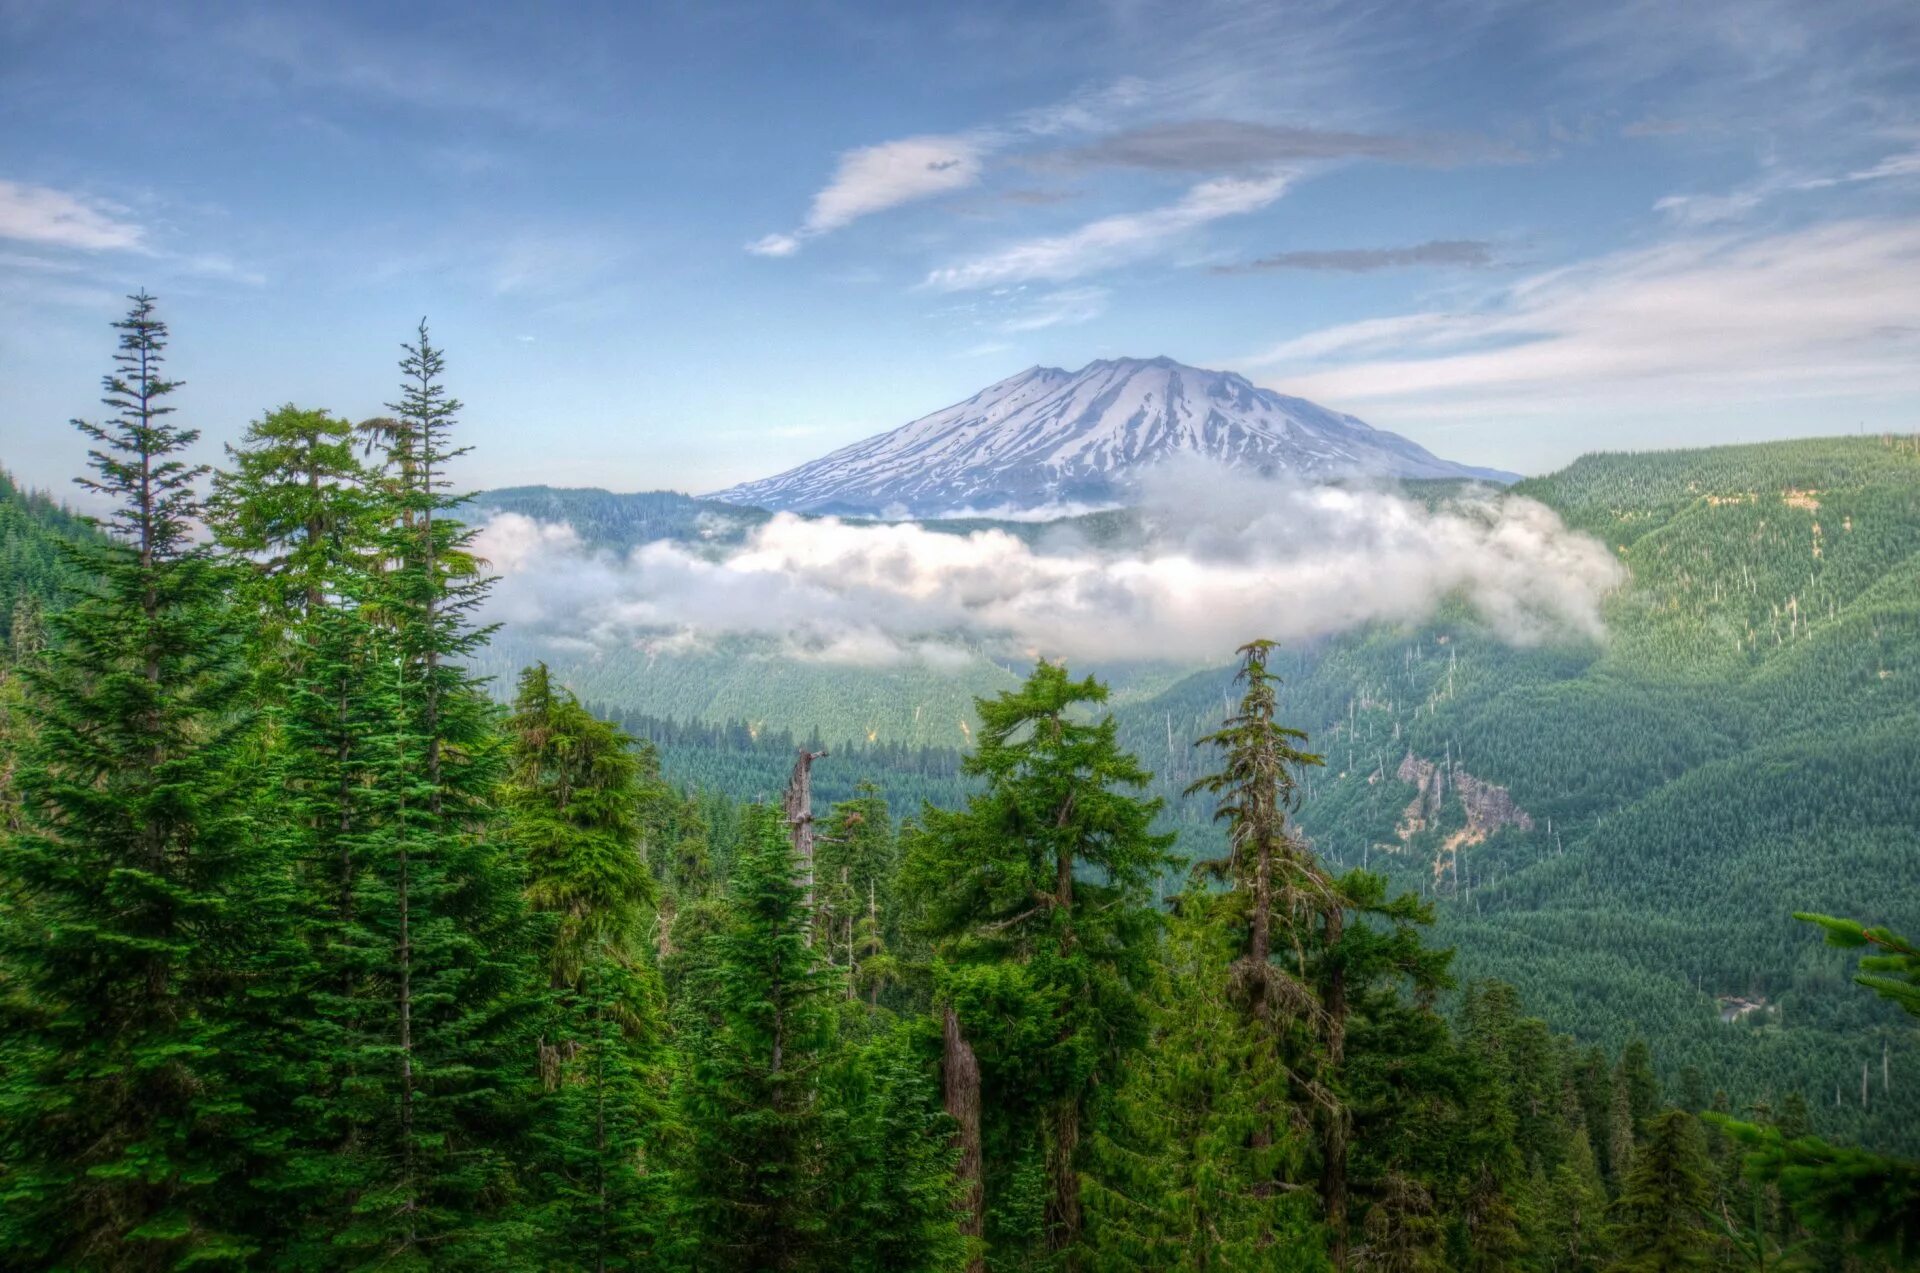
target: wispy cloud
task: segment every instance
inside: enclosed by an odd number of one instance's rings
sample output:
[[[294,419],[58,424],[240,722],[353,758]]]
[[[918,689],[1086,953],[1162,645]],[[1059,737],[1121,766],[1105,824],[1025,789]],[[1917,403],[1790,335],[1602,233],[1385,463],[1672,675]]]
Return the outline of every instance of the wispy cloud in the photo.
[[[1036,166],[1073,168],[1122,167],[1181,172],[1213,172],[1291,162],[1361,158],[1437,164],[1492,160],[1515,161],[1523,156],[1515,147],[1474,138],[1384,135],[1232,119],[1197,119],[1153,123],[1113,133],[1084,146],[1052,152],[1031,160]]]
[[[1602,395],[1610,402],[1738,402],[1786,396],[1840,396],[1920,389],[1920,222],[1855,221],[1760,237],[1700,236],[1528,277],[1472,308],[1401,315],[1324,329],[1281,343],[1252,361],[1281,370],[1271,379],[1314,399],[1343,403],[1412,402],[1428,413],[1469,415]]]
[[[1108,289],[1097,287],[1074,287],[1045,293],[1035,298],[1020,312],[1001,323],[1001,330],[1010,333],[1031,332],[1054,327],[1076,325],[1090,321],[1105,312],[1110,296]]]
[[[0,238],[40,245],[93,251],[140,249],[145,236],[143,228],[125,218],[118,209],[52,188],[0,180]]]
[[[1783,196],[1907,178],[1920,178],[1920,148],[1889,155],[1874,163],[1839,174],[1812,176],[1779,167],[1744,185],[1722,193],[1696,193],[1668,195],[1656,201],[1653,208],[1678,225],[1700,227],[1741,220],[1764,205]]]
[[[919,200],[968,188],[980,179],[983,155],[995,144],[988,134],[916,135],[842,152],[832,180],[815,195],[807,220],[793,233],[772,233],[748,245],[748,252],[779,258],[797,253],[803,241],[841,228],[862,217]]]
[[[1475,268],[1486,267],[1494,263],[1492,244],[1477,240],[1436,240],[1410,246],[1378,248],[1299,250],[1275,254],[1246,263],[1213,266],[1212,272],[1218,274],[1238,274],[1273,271],[1296,270],[1359,273],[1427,265]]]
[[[944,290],[963,290],[1036,280],[1063,281],[1158,254],[1186,234],[1215,220],[1257,211],[1279,199],[1293,179],[1289,173],[1253,178],[1218,178],[1195,185],[1175,203],[1146,211],[1118,214],[1098,219],[1065,234],[1035,238],[961,263],[933,270],[926,284]]]

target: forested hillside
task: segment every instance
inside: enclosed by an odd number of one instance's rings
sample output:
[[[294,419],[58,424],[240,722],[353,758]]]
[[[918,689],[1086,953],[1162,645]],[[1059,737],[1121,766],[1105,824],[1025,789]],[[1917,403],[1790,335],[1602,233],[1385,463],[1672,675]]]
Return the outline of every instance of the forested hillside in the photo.
[[[1817,1097],[1790,1086],[1809,1044],[1883,1044],[1869,1112],[1905,1098],[1920,1007],[1920,951],[1888,927],[1807,914],[1845,955],[1725,916],[1684,933],[1667,915],[1820,837],[1829,857],[1733,904],[1772,910],[1850,900],[1878,919],[1910,864],[1911,768],[1869,692],[1827,733],[1767,728],[1769,666],[1820,628],[1747,648],[1748,674],[1715,673],[1727,706],[1668,759],[1633,757],[1562,802],[1482,761],[1465,706],[1499,722],[1505,696],[1624,676],[1634,650],[1514,653],[1458,621],[1295,656],[1254,638],[1231,675],[1201,674],[1119,716],[1102,681],[1048,661],[974,706],[975,744],[964,752],[906,743],[593,712],[539,662],[489,688],[480,609],[490,585],[444,468],[460,452],[459,411],[424,323],[405,348],[395,415],[361,425],[290,404],[254,420],[218,472],[192,467],[154,298],[139,294],[123,322],[101,423],[81,422],[106,516],[88,533],[37,503],[23,522],[78,542],[43,632],[0,658],[0,1246],[8,1268],[885,1271],[1565,1270],[1786,1267],[1889,1273],[1920,1255],[1920,1163],[1840,1143]],[[1569,1033],[1532,1014],[1648,997],[1734,969],[1743,943],[1793,966],[1794,979],[1708,1047],[1681,1022],[1616,1044],[1617,1018]],[[1767,1100],[1713,1092],[1749,1062],[1740,1045],[1781,1066]],[[1500,966],[1525,973],[1527,991],[1476,974]],[[1897,1142],[1888,1114],[1854,1128]]]
[[[0,652],[37,637],[46,607],[59,601],[80,576],[60,547],[92,538],[91,527],[48,494],[22,490],[6,471],[0,468]]]
[[[1920,1075],[1900,1068],[1894,1015],[1866,1001],[1833,996],[1841,965],[1805,944],[1787,912],[1798,904],[1920,927],[1920,895],[1886,886],[1920,850],[1920,454],[1913,439],[1868,437],[1585,458],[1563,472],[1517,486],[1613,547],[1630,570],[1630,583],[1607,603],[1605,642],[1516,649],[1491,637],[1463,606],[1416,630],[1379,627],[1275,657],[1287,709],[1329,753],[1302,821],[1334,862],[1373,866],[1438,901],[1442,930],[1462,946],[1462,967],[1515,982],[1555,1026],[1621,1046],[1637,1031],[1654,1040],[1667,1080],[1723,1088],[1738,1102],[1803,1095],[1820,1126],[1885,1144],[1920,1144]],[[612,656],[567,674],[611,709],[743,723],[734,736],[790,730],[830,740],[923,740],[933,711],[957,744],[976,723],[961,704],[1016,683],[1011,670],[982,659],[965,675],[768,663],[748,652],[650,663]],[[1163,693],[1117,706],[1123,738],[1155,770],[1185,857],[1211,854],[1218,835],[1203,804],[1180,796],[1202,762],[1187,741],[1217,722],[1231,691],[1226,671],[1198,673]],[[711,735],[666,769],[745,796],[774,790],[781,764]],[[877,759],[823,761],[822,779],[847,784],[886,769]],[[1424,774],[1431,806],[1408,818]],[[1129,525],[1123,514],[1101,514],[1103,535]],[[1444,499],[1455,488],[1433,483],[1419,494]]]
[[[1832,997],[1842,965],[1806,947],[1787,911],[1800,904],[1912,926],[1920,920],[1920,894],[1901,886],[1920,847],[1920,453],[1913,439],[1866,437],[1589,459],[1522,487],[1617,548],[1633,581],[1608,604],[1608,641],[1595,648],[1517,650],[1489,639],[1464,612],[1417,631],[1373,630],[1285,662],[1286,702],[1329,754],[1302,822],[1334,861],[1372,865],[1440,900],[1443,931],[1460,946],[1463,969],[1514,980],[1555,1026],[1619,1045],[1638,1030],[1653,1040],[1669,1077],[1776,1103],[1791,1090],[1814,1102],[1816,1123],[1885,1143],[1914,1144],[1920,1124],[1920,1073],[1899,1068],[1900,1018],[1871,1004]],[[1207,673],[1148,706],[1122,709],[1123,734],[1175,788],[1196,763],[1179,741],[1218,715],[1226,677]],[[1208,842],[1204,811],[1187,806],[1178,814],[1191,844]],[[1428,804],[1410,817],[1427,766]]]

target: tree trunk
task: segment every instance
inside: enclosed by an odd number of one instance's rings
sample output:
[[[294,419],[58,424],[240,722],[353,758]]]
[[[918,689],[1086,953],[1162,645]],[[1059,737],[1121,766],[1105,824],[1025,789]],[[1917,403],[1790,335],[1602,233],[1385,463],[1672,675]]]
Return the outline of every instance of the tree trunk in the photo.
[[[1048,1145],[1048,1170],[1052,1195],[1047,1206],[1048,1250],[1065,1253],[1064,1267],[1070,1271],[1078,1267],[1075,1255],[1081,1229],[1081,1213],[1078,1176],[1075,1164],[1080,1131],[1080,1114],[1077,1099],[1069,1097],[1055,1105]]]
[[[791,829],[792,842],[804,892],[804,903],[806,918],[805,939],[810,948],[814,939],[814,837],[810,779],[812,762],[827,755],[825,751],[814,753],[802,748],[799,752],[784,796],[784,812]]]
[[[945,1007],[943,1023],[944,1046],[943,1075],[945,1111],[957,1122],[956,1142],[959,1153],[955,1174],[961,1186],[958,1229],[972,1244],[965,1273],[984,1273],[984,1256],[977,1246],[984,1233],[984,1187],[981,1130],[981,1077],[976,1055],[963,1035],[953,1006]]]
[[[1322,1192],[1330,1238],[1329,1254],[1336,1269],[1347,1268],[1348,1223],[1347,1204],[1348,1111],[1337,1095],[1337,1083],[1343,1067],[1347,1008],[1344,969],[1339,948],[1343,936],[1344,916],[1337,902],[1326,909],[1325,918],[1327,950],[1333,956],[1325,997],[1329,1108],[1323,1113],[1323,1169]]]

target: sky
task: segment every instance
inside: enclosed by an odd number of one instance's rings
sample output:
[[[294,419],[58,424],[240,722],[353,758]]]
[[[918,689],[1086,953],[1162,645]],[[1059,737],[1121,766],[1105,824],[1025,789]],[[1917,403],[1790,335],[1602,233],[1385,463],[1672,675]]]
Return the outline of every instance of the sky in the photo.
[[[1273,2],[737,3],[100,4],[84,0],[0,0],[0,462],[30,484],[62,488],[85,460],[69,418],[94,415],[125,293],[149,288],[171,325],[181,421],[201,427],[208,460],[263,412],[289,401],[363,419],[391,397],[399,344],[426,315],[466,410],[466,482],[704,491],[772,473],[955,402],[1026,367],[1155,354],[1231,371],[1402,433],[1456,461],[1541,473],[1584,453],[1920,427],[1920,7],[1907,0]]]

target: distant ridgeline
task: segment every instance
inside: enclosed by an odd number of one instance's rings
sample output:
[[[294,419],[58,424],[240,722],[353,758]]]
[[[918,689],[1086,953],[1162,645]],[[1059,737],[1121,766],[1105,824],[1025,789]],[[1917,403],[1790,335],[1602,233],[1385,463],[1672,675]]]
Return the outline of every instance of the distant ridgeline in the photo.
[[[0,654],[10,650],[15,640],[27,636],[26,629],[38,627],[37,615],[58,602],[62,594],[78,580],[59,545],[89,538],[96,534],[86,522],[45,493],[22,489],[5,470],[0,468]]]
[[[1515,487],[1614,548],[1633,578],[1608,604],[1605,644],[1517,649],[1495,639],[1462,604],[1419,627],[1380,625],[1276,657],[1285,713],[1327,757],[1301,816],[1318,849],[1337,864],[1374,866],[1440,900],[1444,938],[1458,944],[1461,974],[1510,979],[1554,1026],[1617,1048],[1637,1029],[1649,1036],[1670,1088],[1725,1089],[1735,1107],[1803,1092],[1821,1129],[1873,1143],[1920,1147],[1920,1072],[1895,1041],[1899,1014],[1867,996],[1845,993],[1846,960],[1807,943],[1790,909],[1857,915],[1907,931],[1920,926],[1912,863],[1920,852],[1920,445],[1906,438],[1838,438],[1660,453],[1595,455]],[[865,777],[945,803],[961,788],[927,758],[966,746],[971,697],[1014,687],[1024,669],[980,659],[956,673],[780,662],[733,651],[554,662],[572,685],[649,735],[651,717],[742,724],[706,733],[659,733],[667,774],[748,796],[773,790],[794,745],[781,731],[828,740],[816,782],[851,785]],[[1224,670],[1129,683],[1126,668],[1100,668],[1113,682],[1122,742],[1151,768],[1187,854],[1211,853],[1218,836],[1204,804],[1178,797],[1204,763],[1189,741],[1217,725],[1232,687]],[[519,491],[483,495],[480,504],[571,522],[588,542],[640,543],[640,522],[682,535],[764,515],[677,497]],[[529,654],[506,632],[493,655],[505,673]],[[1099,514],[1102,536],[1130,534],[1128,514]]]

